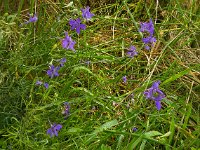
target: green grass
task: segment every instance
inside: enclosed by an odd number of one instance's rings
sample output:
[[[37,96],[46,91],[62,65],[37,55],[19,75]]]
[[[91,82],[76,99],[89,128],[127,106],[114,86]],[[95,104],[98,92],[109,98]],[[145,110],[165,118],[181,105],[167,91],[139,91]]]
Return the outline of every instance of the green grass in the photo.
[[[5,0],[1,4],[0,31],[0,149],[72,149],[101,150],[164,149],[187,149],[196,150],[200,148],[200,124],[199,115],[200,109],[199,105],[200,99],[200,40],[200,5],[198,0],[190,0],[161,1],[157,4],[152,0],[146,1],[142,0],[126,1],[107,1],[107,4],[102,1],[90,1],[91,10],[95,15],[91,21],[86,23],[88,28],[78,36],[75,31],[71,31],[68,22],[70,18],[74,19],[81,15],[80,8],[86,5],[85,1],[76,1],[71,5],[62,0],[56,2],[48,1],[29,1],[19,0],[19,3],[9,3]],[[155,26],[157,42],[150,52],[145,50],[141,39],[143,35],[138,30],[141,22],[149,21],[150,18],[157,19]],[[162,81],[160,87],[167,97],[162,100],[162,109],[158,112],[153,101],[146,100],[143,94],[144,90],[150,87],[153,82],[158,80]],[[46,72],[50,64],[58,64],[57,60],[65,57],[67,61],[59,72],[61,76],[51,79],[47,76]],[[64,38],[64,31],[68,31],[69,35],[76,41],[75,48],[77,52],[67,51],[62,48],[60,39]],[[63,128],[58,132],[59,136],[51,138],[45,133],[50,126],[49,122],[62,124]],[[27,12],[33,13],[37,12],[39,18],[37,22],[28,24],[21,27],[19,25],[28,19]],[[134,44],[139,54],[131,59],[126,56],[127,48]],[[64,101],[70,103],[70,115],[66,120],[62,114]],[[42,86],[35,86],[37,80],[47,81],[51,86],[47,89]],[[127,75],[128,83],[124,84],[122,80],[123,75]],[[131,131],[133,127],[139,128],[136,132]],[[89,60],[89,65],[84,63]],[[134,92],[134,98],[130,95]]]

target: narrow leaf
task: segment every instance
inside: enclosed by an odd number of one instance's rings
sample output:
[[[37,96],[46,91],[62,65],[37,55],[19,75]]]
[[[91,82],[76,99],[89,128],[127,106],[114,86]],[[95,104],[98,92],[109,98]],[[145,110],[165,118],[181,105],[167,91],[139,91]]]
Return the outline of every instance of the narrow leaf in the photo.
[[[101,132],[104,130],[108,129],[114,126],[118,125],[118,122],[115,118],[114,120],[104,123],[103,125],[97,128],[94,132],[94,134]]]
[[[144,135],[145,137],[150,138],[154,136],[158,136],[163,134],[157,131],[148,131],[150,132],[146,132]]]
[[[169,83],[185,75],[186,73],[187,75],[190,71],[190,69],[187,69],[179,73],[172,76],[163,82],[161,85],[164,85]]]
[[[84,131],[80,128],[72,128],[74,127],[70,128],[67,132],[72,133],[76,133]]]
[[[143,138],[142,139],[142,134],[136,141],[135,138],[133,139],[132,140],[129,144],[127,148],[127,150],[131,150],[135,149],[137,145],[141,142]]]

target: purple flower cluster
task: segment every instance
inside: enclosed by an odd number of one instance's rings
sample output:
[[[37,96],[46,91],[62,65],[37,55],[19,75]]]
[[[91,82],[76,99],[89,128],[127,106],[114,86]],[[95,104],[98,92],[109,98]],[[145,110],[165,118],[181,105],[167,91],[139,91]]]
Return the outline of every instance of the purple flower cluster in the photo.
[[[147,89],[144,93],[146,99],[154,100],[157,110],[160,110],[161,108],[161,101],[164,97],[165,99],[165,95],[159,88],[160,81],[155,81],[157,82],[154,82],[151,88]],[[151,18],[149,22],[140,23],[141,29],[140,27],[139,32],[147,33],[147,36],[142,39],[142,41],[145,45],[145,49],[149,50],[150,48],[150,44],[152,47],[155,42],[156,42],[156,38],[153,36],[154,32],[154,25],[152,20]],[[138,53],[135,46],[131,45],[129,48],[127,53],[126,53],[128,57],[132,58],[137,55],[138,55]],[[124,76],[122,78],[123,83],[125,83],[127,82],[127,78],[128,77]]]
[[[160,81],[157,81],[153,83],[152,87],[143,92],[146,98],[154,101],[156,106],[157,110],[161,110],[161,100],[166,97],[165,96],[165,95],[159,88]],[[149,50],[151,44],[151,46],[156,42],[156,38],[153,36],[154,32],[154,26],[151,18],[149,22],[145,22],[140,24],[141,28],[139,30],[140,32],[147,33],[148,36],[144,37],[142,41],[145,45],[145,49]],[[66,61],[66,58],[63,58],[59,60],[59,64],[58,66],[54,66],[53,64],[49,66],[49,70],[46,71],[47,74],[51,79],[59,76],[59,71],[61,67],[63,67]],[[78,35],[82,32],[80,31],[86,29],[86,25],[81,23],[81,18],[76,18],[78,19],[70,19],[69,21],[70,29],[76,31]],[[74,46],[76,43],[68,34],[68,32],[65,32],[65,36],[61,41],[62,47],[65,49],[69,49],[75,52]],[[59,124],[54,123],[47,131],[47,134],[51,135],[49,137],[58,136],[58,132],[61,130],[62,126],[63,125]],[[87,6],[85,9],[81,9],[82,14],[82,18],[86,20],[87,21],[91,19],[91,18],[95,15],[90,12],[90,7]],[[126,53],[129,58],[133,58],[134,56],[138,55],[138,53],[135,46],[131,45],[128,49],[127,53]],[[65,115],[65,120],[70,114],[70,106],[68,102],[64,103],[63,115]],[[36,13],[34,16],[30,16],[30,19],[24,24],[27,24],[31,22],[36,22],[38,19]],[[47,82],[43,82],[38,80],[35,85],[43,85],[46,89],[50,86]],[[126,75],[122,77],[122,79],[123,83],[127,83],[127,79]],[[135,132],[139,129],[135,127],[131,129]],[[89,64],[89,60],[87,63]]]
[[[157,110],[160,110],[161,108],[161,100],[165,98],[166,97],[165,95],[159,88],[160,81],[157,81],[153,83],[151,87],[144,91],[144,97],[145,95],[146,99],[153,100],[155,103]],[[126,83],[127,81],[127,77],[125,76],[122,77],[123,83]]]
[[[62,127],[62,125],[60,124],[53,123],[55,124],[51,125],[51,127],[47,130],[47,134],[51,135],[49,136],[51,137],[55,136],[53,135],[58,136],[58,130],[59,132]],[[64,102],[64,109],[62,113],[65,115],[65,119],[69,116],[70,112],[69,113],[70,109],[70,106],[68,102]]]
[[[59,76],[58,70],[59,71],[62,66],[63,68],[65,61],[66,63],[66,58],[62,58],[60,61],[60,65],[55,67],[54,65],[49,66],[49,70],[46,71],[48,72],[46,72],[49,77],[51,78]]]
[[[161,108],[161,101],[164,97],[165,99],[165,95],[159,88],[160,81],[157,81],[153,83],[152,86],[153,87],[151,87],[144,92],[144,94],[146,98],[147,99],[154,100],[155,102],[155,103],[157,110],[160,110]]]
[[[66,63],[66,58],[62,58],[60,61],[60,65],[58,66],[51,65],[47,71],[47,75],[51,78],[59,76],[58,70],[59,71],[62,66],[63,68],[65,61]],[[79,18],[75,19],[76,20],[71,19],[70,18],[69,23],[71,27],[71,30],[76,30],[77,34],[80,34],[81,30],[85,30],[86,29],[86,25],[81,23],[81,19]],[[76,42],[72,40],[72,39],[68,34],[68,32],[65,32],[65,38],[61,41],[63,49],[69,49],[75,52],[74,46],[76,43]],[[50,135],[50,137],[57,136],[58,136],[58,132],[62,127],[63,126],[59,124],[55,124],[50,126],[52,127],[48,129],[46,133]],[[94,15],[95,14],[90,13],[89,9],[91,8],[89,7],[84,8],[86,9],[81,9],[82,13],[82,17],[87,21],[91,19]],[[65,102],[64,105],[64,109],[63,114],[65,115],[65,119],[69,116],[70,112],[70,106],[68,102]],[[42,83],[43,82],[39,81],[38,80],[37,85],[41,85]],[[45,84],[44,85],[45,87]]]
[[[48,68],[50,69],[46,71],[47,75],[52,78],[58,76],[59,76],[58,70],[59,72],[60,67],[63,67],[65,62],[66,62],[66,58],[62,58],[60,61],[60,65],[56,67],[53,65],[52,65]],[[36,85],[44,85],[44,86],[47,90],[49,88],[49,84],[47,82],[43,82],[39,80],[37,82],[36,80]]]
[[[79,18],[75,19],[70,19],[69,21],[70,29],[72,30],[76,30],[77,34],[80,34],[81,30],[85,30],[86,29],[86,25],[81,23],[81,19]],[[67,34],[69,33],[65,32],[65,37],[66,38],[62,39],[62,47],[65,49],[70,49],[74,51],[75,52],[74,46],[76,42],[72,40],[72,38]],[[85,9],[81,9],[82,13],[82,17],[88,21],[89,20],[95,15],[91,13],[90,13],[89,9],[91,8],[87,6]]]
[[[145,45],[145,49],[147,50],[150,50],[150,46],[154,46],[152,45],[156,42],[156,38],[153,36],[154,32],[154,25],[152,20],[151,18],[149,22],[140,23],[141,28],[140,26],[139,32],[140,32],[146,33],[147,36],[143,38],[142,37],[142,41]],[[129,48],[127,53],[128,57],[132,58],[139,53],[136,50],[135,46],[131,45],[130,48]]]
[[[147,33],[148,35],[148,36],[143,38],[142,40],[145,45],[145,49],[148,50],[150,50],[150,45],[153,46],[153,45],[156,41],[156,38],[153,36],[154,32],[154,25],[152,20],[151,18],[149,22],[140,23],[141,28],[139,30],[140,32]]]

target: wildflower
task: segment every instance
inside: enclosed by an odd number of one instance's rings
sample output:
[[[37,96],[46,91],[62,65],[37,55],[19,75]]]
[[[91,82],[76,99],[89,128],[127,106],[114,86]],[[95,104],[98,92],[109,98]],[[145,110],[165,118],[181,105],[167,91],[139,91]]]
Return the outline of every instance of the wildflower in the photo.
[[[56,67],[53,65],[51,65],[49,70],[47,71],[47,75],[52,78],[55,76],[59,76],[58,71],[60,68],[61,67]]]
[[[153,43],[157,42],[156,41],[156,39],[157,38],[153,37],[154,31],[154,27],[152,19],[151,18],[149,22],[145,22],[140,24],[141,28],[138,30],[141,32],[147,32],[149,35],[146,37],[142,39],[142,40],[145,45],[145,49],[148,50],[150,49],[150,45],[149,47],[150,43],[153,47]]]
[[[138,52],[136,52],[136,48],[134,46],[130,46],[129,50],[128,48],[129,52],[128,50],[127,55],[129,55],[130,58],[131,56],[131,58],[138,54]]]
[[[43,83],[43,82],[38,80],[36,83],[36,85],[42,85]]]
[[[127,81],[127,77],[125,76],[123,76],[122,79],[125,84]]]
[[[60,61],[60,66],[63,67],[65,62],[66,62],[66,58],[62,58]]]
[[[36,83],[36,85],[42,85],[43,84],[46,89],[49,87],[49,84],[45,82],[44,84],[43,82],[38,80]]]
[[[64,109],[62,113],[63,114],[67,117],[69,116],[70,112],[69,113],[70,109],[70,106],[68,102],[65,102],[64,105]]]
[[[38,19],[37,15],[35,13],[32,17],[29,13],[30,18],[28,19],[30,20],[24,23],[27,24],[31,22],[33,23],[37,21]]]
[[[138,30],[141,32],[147,32],[151,35],[149,36],[153,36],[154,32],[154,27],[152,19],[151,18],[149,22],[140,23],[141,28]]]
[[[62,125],[58,124],[54,124],[50,126],[52,127],[47,130],[47,134],[51,135],[49,136],[51,137],[55,136],[53,135],[58,136],[58,132],[62,127]]]
[[[65,49],[70,49],[74,51],[75,52],[74,46],[76,42],[72,40],[72,39],[69,35],[68,37],[68,33],[66,31],[65,33],[65,37],[62,41],[62,47]]]
[[[151,36],[149,36],[147,37],[142,39],[143,43],[146,44],[152,43],[156,42],[156,38]]]
[[[47,90],[49,86],[49,85],[46,81],[44,84],[44,86]]]
[[[90,7],[88,5],[85,9],[81,9],[82,13],[82,17],[87,20],[89,20],[95,15],[90,12]]]
[[[165,99],[165,95],[159,88],[160,81],[157,81],[153,83],[152,86],[153,87],[151,87],[144,92],[145,98],[146,96],[146,99],[154,100],[155,102],[155,104],[157,108],[157,110],[160,110],[161,108],[161,101],[164,97]]]
[[[145,49],[148,50],[150,50],[150,47],[147,45],[145,45]]]
[[[36,83],[36,85],[42,85],[43,84],[46,89],[50,86],[49,85],[47,82],[43,83],[43,82],[38,80]]]
[[[133,127],[132,130],[133,132],[137,132],[135,131],[139,130],[135,127]]]
[[[151,44],[153,47],[153,45],[156,41],[156,38],[152,36],[148,36],[148,37],[142,39],[143,43],[146,44],[145,47],[146,50],[149,50],[150,48],[149,44]]]
[[[71,27],[71,31],[72,30],[76,29],[76,31],[79,35],[80,34],[80,30],[85,30],[86,29],[86,25],[85,24],[81,24],[81,21],[79,17],[78,19],[74,20],[70,19],[69,23]]]

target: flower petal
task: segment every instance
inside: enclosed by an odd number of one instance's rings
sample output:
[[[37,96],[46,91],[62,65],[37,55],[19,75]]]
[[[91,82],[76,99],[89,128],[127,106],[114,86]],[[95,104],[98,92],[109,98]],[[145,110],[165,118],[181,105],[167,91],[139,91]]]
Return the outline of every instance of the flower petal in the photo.
[[[160,110],[161,108],[161,102],[159,101],[155,101],[156,106],[157,110]]]

